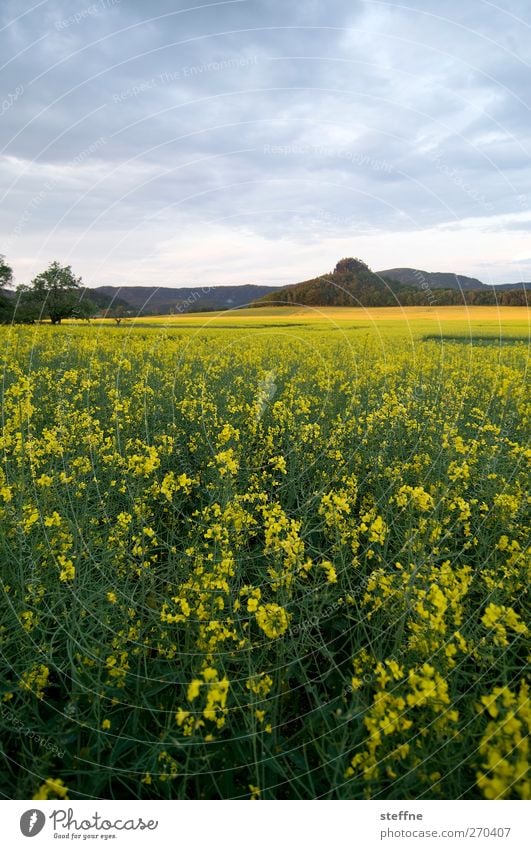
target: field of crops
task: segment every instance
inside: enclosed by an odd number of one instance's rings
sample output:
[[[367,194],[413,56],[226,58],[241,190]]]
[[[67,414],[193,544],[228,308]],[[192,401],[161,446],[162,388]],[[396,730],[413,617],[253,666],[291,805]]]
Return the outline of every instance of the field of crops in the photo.
[[[0,791],[5,798],[109,798],[386,799],[530,798],[527,738],[531,718],[525,672],[529,649],[525,593],[529,578],[529,475],[528,317],[525,310],[478,309],[433,320],[423,314],[347,317],[259,310],[218,317],[184,316],[165,322],[1,328],[2,414],[0,474],[1,647],[0,724],[5,765]]]

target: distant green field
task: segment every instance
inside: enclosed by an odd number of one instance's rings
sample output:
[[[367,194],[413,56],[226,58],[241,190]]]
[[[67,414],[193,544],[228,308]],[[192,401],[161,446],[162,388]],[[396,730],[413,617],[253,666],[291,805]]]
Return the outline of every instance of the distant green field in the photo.
[[[511,338],[526,342],[531,338],[531,310],[520,307],[453,307],[434,308],[418,307],[349,308],[272,307],[154,317],[144,317],[122,321],[120,331],[151,328],[203,335],[222,330],[263,331],[286,335],[300,329],[322,333],[324,331],[350,335],[351,331],[361,336],[375,336],[383,338],[438,339],[469,341]],[[92,322],[98,327],[115,323],[110,320]]]

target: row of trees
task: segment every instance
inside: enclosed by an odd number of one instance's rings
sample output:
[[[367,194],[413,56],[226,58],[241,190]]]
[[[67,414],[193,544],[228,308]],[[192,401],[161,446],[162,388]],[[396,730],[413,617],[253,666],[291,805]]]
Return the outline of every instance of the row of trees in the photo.
[[[52,262],[47,269],[39,274],[28,284],[19,285],[14,292],[8,292],[7,287],[13,282],[13,273],[4,256],[0,255],[0,323],[14,322],[29,323],[48,318],[55,325],[60,324],[63,319],[69,318],[88,319],[100,311],[112,318],[119,324],[126,313],[123,302],[109,307],[110,298],[91,292],[82,286],[81,278],[74,275],[70,266],[63,266],[56,261]]]

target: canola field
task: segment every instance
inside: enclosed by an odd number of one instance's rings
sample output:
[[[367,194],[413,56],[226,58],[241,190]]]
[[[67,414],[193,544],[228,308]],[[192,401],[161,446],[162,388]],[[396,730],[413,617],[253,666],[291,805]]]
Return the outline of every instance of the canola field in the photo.
[[[0,470],[1,655],[0,724],[4,763],[0,791],[5,798],[336,799],[390,799],[529,798],[528,737],[531,715],[528,686],[529,470],[528,316],[526,310],[479,310],[430,318],[418,313],[342,317],[334,311],[311,316],[276,310],[101,324],[1,328],[2,415]]]

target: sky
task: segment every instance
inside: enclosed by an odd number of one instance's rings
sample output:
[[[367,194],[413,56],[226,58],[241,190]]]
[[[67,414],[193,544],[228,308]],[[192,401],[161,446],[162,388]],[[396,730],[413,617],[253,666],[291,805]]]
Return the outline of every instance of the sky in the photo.
[[[528,0],[405,0],[231,0],[207,3],[181,0],[1,0],[0,11],[0,250],[14,270],[16,283],[27,283],[53,260],[70,265],[86,285],[140,285],[181,286],[255,283],[281,286],[329,272],[342,256],[358,256],[376,270],[406,266],[431,271],[453,271],[493,283],[531,280],[531,126],[530,113],[531,7]]]

